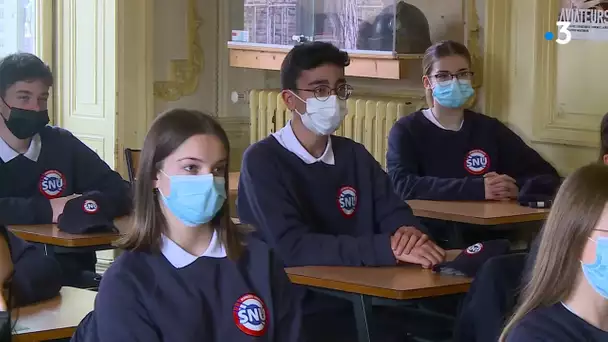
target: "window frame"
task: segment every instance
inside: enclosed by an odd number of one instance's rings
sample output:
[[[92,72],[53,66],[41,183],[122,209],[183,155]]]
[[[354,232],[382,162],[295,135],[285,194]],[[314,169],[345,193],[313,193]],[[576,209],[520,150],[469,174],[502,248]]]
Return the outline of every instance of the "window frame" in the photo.
[[[55,0],[35,0],[36,16],[36,27],[34,53],[46,63],[51,69],[54,75],[56,75],[54,62],[55,58],[55,24],[54,26],[55,18]],[[52,125],[55,121],[55,98],[57,95],[57,89],[55,86],[51,88],[48,104],[49,117]]]

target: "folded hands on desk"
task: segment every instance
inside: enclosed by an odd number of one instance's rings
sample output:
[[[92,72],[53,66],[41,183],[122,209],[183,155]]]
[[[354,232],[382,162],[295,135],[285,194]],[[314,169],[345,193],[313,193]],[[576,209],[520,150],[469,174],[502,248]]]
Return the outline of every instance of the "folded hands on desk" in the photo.
[[[501,200],[503,201],[517,198],[519,190],[516,184],[516,180],[508,175],[503,174],[499,174],[495,172],[490,172],[483,175],[484,180],[485,198],[488,200]]]
[[[402,226],[396,231],[391,238],[391,247],[398,262],[418,264],[425,268],[429,268],[444,261],[445,260],[446,252],[430,240],[428,236],[417,229],[413,227]]]

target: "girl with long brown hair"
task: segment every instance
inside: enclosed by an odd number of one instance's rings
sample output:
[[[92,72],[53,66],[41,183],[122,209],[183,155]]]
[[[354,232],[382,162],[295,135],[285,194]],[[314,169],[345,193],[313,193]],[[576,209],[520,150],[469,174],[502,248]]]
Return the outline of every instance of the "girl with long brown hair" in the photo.
[[[590,341],[608,341],[608,167],[599,163],[586,166],[576,171],[565,180],[558,193],[550,214],[542,231],[537,255],[530,279],[520,298],[520,303],[505,328],[500,338],[500,342],[518,342],[541,341],[561,342]]]
[[[247,237],[245,232],[231,222],[227,205],[229,143],[226,133],[212,117],[194,110],[173,109],[157,117],[146,136],[140,158],[135,187],[134,225],[118,246],[126,250],[104,274],[93,313],[82,323],[77,335],[88,341],[133,342],[178,341],[182,342],[207,341],[298,341],[300,321],[299,305],[292,293],[292,287],[284,271],[282,262],[261,242]]]

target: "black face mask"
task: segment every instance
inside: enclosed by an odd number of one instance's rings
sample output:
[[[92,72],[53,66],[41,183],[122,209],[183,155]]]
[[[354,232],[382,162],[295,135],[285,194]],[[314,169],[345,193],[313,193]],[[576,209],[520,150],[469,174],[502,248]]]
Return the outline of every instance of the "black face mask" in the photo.
[[[50,122],[48,112],[48,110],[37,111],[11,107],[2,99],[3,101],[10,110],[10,116],[8,120],[2,114],[2,117],[7,127],[14,136],[19,139],[27,139],[32,137],[38,133]]]

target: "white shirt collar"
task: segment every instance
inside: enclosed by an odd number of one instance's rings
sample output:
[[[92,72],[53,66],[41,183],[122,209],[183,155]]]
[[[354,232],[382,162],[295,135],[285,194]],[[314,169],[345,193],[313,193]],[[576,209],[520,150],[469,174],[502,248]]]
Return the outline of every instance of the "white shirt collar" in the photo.
[[[422,112],[423,114],[427,119],[438,127],[444,130],[454,131],[453,129],[449,129],[445,127],[439,122],[435,116],[432,111],[432,109],[423,109]],[[461,121],[460,127],[455,131],[460,131],[462,128],[464,121],[465,120]]]
[[[22,155],[35,162],[38,160],[41,150],[41,139],[39,133],[32,137],[28,150]],[[14,150],[0,137],[0,159],[5,163],[6,163],[17,157],[20,154]]]
[[[285,126],[278,131],[272,134],[275,139],[286,149],[294,154],[307,164],[312,164],[318,162],[322,162],[329,165],[335,165],[335,161],[333,149],[332,147],[331,136],[329,136],[325,151],[318,159],[313,156],[304,148],[295,135],[291,126],[291,119]]]
[[[214,230],[210,243],[206,251],[202,255],[198,256],[193,255],[186,251],[169,238],[163,234],[162,239],[161,252],[170,263],[176,268],[182,268],[187,266],[194,262],[200,257],[221,258],[225,258],[227,255],[224,247],[219,238],[219,234]]]

